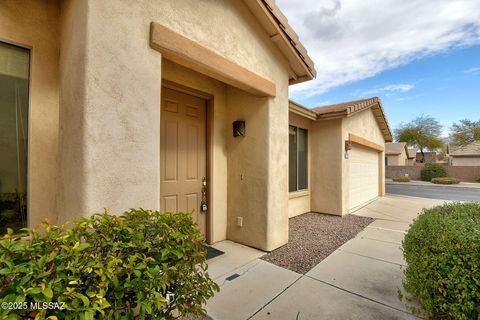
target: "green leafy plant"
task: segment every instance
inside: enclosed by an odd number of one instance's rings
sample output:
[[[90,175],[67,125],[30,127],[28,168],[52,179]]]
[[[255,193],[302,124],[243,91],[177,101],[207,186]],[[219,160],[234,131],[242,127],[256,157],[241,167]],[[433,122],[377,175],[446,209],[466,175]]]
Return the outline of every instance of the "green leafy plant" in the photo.
[[[434,163],[429,163],[424,165],[421,171],[421,180],[424,181],[430,181],[434,178],[448,177],[447,176],[447,172],[444,166],[440,164]]]
[[[480,183],[480,179],[479,177],[476,181],[476,182]]]
[[[435,319],[479,319],[480,313],[480,203],[451,203],[429,209],[425,209],[414,221],[405,237],[403,244],[403,251],[407,266],[405,270],[405,289],[416,298],[423,308],[424,316]]]
[[[430,181],[433,183],[436,184],[443,184],[447,185],[458,184],[462,181],[460,179],[448,177],[443,177],[441,178],[434,178]]]
[[[49,317],[61,319],[174,319],[174,315],[199,314],[203,312],[202,306],[219,288],[211,279],[207,272],[205,245],[197,225],[192,222],[191,215],[187,213],[162,213],[139,209],[126,212],[120,216],[111,215],[107,213],[94,215],[60,227],[43,223],[45,230],[41,232],[25,229],[23,234],[15,235],[11,229],[0,242],[0,302],[52,302],[64,304],[64,309],[20,310],[0,309],[0,319],[45,319]]]
[[[398,177],[394,177],[391,179],[395,182],[410,182],[411,180],[409,176],[396,176]]]

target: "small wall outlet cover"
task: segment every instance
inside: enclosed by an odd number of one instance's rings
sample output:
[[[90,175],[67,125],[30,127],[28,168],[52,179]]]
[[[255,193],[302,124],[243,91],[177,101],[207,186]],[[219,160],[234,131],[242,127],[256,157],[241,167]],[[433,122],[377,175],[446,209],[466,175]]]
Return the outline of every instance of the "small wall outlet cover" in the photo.
[[[239,227],[243,227],[243,217],[237,217],[237,226]]]

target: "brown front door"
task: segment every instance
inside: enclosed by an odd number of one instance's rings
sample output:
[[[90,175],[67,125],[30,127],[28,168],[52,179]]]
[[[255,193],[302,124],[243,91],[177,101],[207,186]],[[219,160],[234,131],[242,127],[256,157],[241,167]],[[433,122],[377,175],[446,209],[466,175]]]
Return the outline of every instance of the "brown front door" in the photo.
[[[191,212],[194,220],[199,226],[201,231],[206,234],[206,213],[200,210],[202,198],[202,181],[206,176],[206,100],[162,86],[161,97],[161,160],[161,212]]]

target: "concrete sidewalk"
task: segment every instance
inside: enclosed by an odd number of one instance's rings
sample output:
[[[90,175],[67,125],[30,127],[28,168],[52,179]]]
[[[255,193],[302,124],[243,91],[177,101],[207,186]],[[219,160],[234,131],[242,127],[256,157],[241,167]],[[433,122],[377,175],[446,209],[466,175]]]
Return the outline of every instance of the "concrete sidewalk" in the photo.
[[[406,309],[404,303],[398,300],[397,293],[402,287],[404,262],[401,248],[401,242],[411,222],[423,208],[441,204],[438,200],[388,196],[378,200],[359,210],[354,214],[377,219],[353,239],[347,242],[305,275],[298,274],[258,259],[262,252],[225,241],[219,244],[227,251],[235,244],[234,250],[218,258],[210,263],[210,270],[214,271],[213,277],[221,287],[221,291],[206,305],[208,315],[213,319],[270,319],[274,320],[291,319],[416,319]],[[243,251],[243,263],[237,260],[238,266],[232,269],[227,267],[222,270],[222,265],[228,265],[235,255],[235,251]]]
[[[443,188],[448,187],[463,188],[480,189],[480,183],[464,182],[459,183],[461,184],[448,185],[436,184],[429,182],[426,181],[412,180],[409,182],[396,182],[391,179],[385,179],[386,184],[393,185],[405,185],[426,186]]]

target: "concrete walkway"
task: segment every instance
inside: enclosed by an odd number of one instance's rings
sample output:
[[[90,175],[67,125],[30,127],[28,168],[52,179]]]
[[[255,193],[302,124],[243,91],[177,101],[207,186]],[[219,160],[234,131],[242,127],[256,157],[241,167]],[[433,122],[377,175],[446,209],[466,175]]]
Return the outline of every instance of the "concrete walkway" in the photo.
[[[302,275],[279,267],[259,259],[263,252],[227,241],[222,242],[214,246],[227,253],[209,262],[209,269],[212,276],[222,289],[206,306],[208,316],[216,320],[270,319],[274,320],[291,319],[415,319],[406,309],[404,303],[398,300],[397,293],[402,287],[404,261],[400,247],[405,233],[411,222],[423,208],[438,205],[443,202],[437,200],[391,196],[386,196],[359,210],[354,214],[377,219],[353,239],[347,242],[306,274]]]

